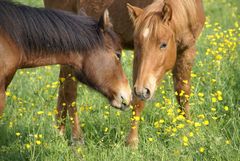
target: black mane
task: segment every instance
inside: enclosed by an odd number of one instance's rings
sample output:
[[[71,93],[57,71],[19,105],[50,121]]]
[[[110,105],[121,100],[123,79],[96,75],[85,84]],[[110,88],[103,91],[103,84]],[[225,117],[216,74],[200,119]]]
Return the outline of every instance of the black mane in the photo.
[[[28,54],[33,53],[47,53],[51,52],[55,53],[78,52],[85,52],[95,48],[99,46],[103,45],[103,35],[98,25],[98,22],[87,16],[74,15],[70,13],[61,11],[41,8],[35,8],[0,0],[0,33],[3,32],[10,36],[11,39]]]

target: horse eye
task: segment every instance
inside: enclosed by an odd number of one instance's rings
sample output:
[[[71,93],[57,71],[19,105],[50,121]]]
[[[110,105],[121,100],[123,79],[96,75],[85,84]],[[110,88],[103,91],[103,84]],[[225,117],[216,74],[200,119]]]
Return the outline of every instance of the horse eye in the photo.
[[[115,53],[119,60],[121,60],[121,52],[120,51],[116,51],[116,53]]]
[[[160,45],[160,49],[163,49],[167,47],[167,44],[165,43],[161,43]]]

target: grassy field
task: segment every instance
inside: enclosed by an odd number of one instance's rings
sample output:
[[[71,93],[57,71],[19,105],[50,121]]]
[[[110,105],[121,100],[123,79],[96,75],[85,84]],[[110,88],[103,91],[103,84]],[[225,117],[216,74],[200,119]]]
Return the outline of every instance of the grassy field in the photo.
[[[224,160],[235,161],[240,160],[240,46],[240,0],[204,0],[207,19],[204,31],[198,42],[198,52],[192,74],[191,112],[192,120],[185,120],[182,116],[178,115],[177,104],[172,86],[172,79],[170,73],[166,76],[153,99],[147,103],[141,119],[139,149],[134,151],[124,146],[125,138],[130,128],[131,112],[120,112],[110,107],[106,99],[99,94],[83,85],[79,84],[77,105],[82,128],[84,132],[85,146],[69,146],[71,130],[68,123],[66,136],[62,137],[58,133],[55,122],[56,104],[59,84],[58,80],[59,66],[55,66],[22,70],[18,71],[7,92],[7,100],[4,114],[0,119],[0,161],[20,161],[24,160],[57,161],[79,160],[100,161],[150,161],[154,160],[161,161],[180,161],[203,160],[209,161],[216,160],[220,161]],[[130,81],[131,79],[132,51],[125,51],[123,58],[123,65]],[[34,0],[18,0],[22,2],[33,6],[42,6],[42,2]]]

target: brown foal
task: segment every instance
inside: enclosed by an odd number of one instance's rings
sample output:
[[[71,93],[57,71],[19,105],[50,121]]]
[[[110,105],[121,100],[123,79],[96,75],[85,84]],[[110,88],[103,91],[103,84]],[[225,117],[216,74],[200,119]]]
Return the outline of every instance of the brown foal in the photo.
[[[177,99],[183,112],[188,119],[189,117],[189,99],[191,86],[190,84],[191,72],[195,55],[196,47],[196,41],[200,34],[204,25],[205,19],[202,1],[200,0],[184,0],[186,1],[178,0],[159,0],[154,2],[150,5],[143,9],[128,4],[128,9],[135,28],[134,35],[134,68],[133,66],[134,91],[135,95],[134,100],[134,107],[135,115],[139,117],[144,107],[144,100],[148,100],[152,97],[157,86],[160,82],[167,71],[172,70],[175,90],[178,94]],[[138,121],[132,121],[132,128],[128,137],[128,144],[136,148],[138,144]],[[183,92],[183,97],[179,94]]]

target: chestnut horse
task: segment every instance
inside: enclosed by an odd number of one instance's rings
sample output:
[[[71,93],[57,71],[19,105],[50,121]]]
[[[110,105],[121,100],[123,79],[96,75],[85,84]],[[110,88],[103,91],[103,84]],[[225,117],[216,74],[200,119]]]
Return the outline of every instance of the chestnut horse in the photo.
[[[191,72],[196,52],[196,41],[202,31],[205,21],[203,5],[201,0],[157,0],[150,5],[143,9],[128,4],[128,9],[135,28],[134,33],[134,58],[133,77],[135,98],[134,99],[134,108],[136,117],[139,117],[144,106],[144,100],[149,100],[153,95],[156,89],[166,72],[172,69],[175,90],[178,94],[177,99],[181,109],[186,118],[189,118],[189,99],[191,86],[190,84]],[[132,147],[137,147],[138,141],[138,121],[132,121],[132,128],[128,138],[128,142]]]
[[[131,100],[131,90],[126,77],[124,73],[119,59],[116,54],[120,48],[119,40],[116,34],[109,28],[108,19],[107,14],[98,21],[86,16],[75,15],[65,12],[54,10],[38,8],[33,8],[22,5],[17,5],[11,2],[4,1],[0,1],[0,88],[0,116],[3,112],[5,99],[5,92],[17,69],[34,67],[57,64],[67,65],[72,67],[78,80],[86,84],[100,92],[107,97],[114,107],[124,110],[129,104]]]
[[[185,0],[187,1],[176,0],[176,2],[172,0],[158,0],[154,3],[153,0],[123,0],[119,1],[107,0],[73,0],[65,1],[64,5],[59,4],[57,0],[46,0],[52,5],[49,7],[62,6],[62,10],[67,3],[68,5],[78,7],[71,11],[78,13],[81,9],[85,10],[88,15],[96,17],[110,4],[109,11],[114,30],[120,37],[122,41],[123,47],[133,49],[133,38],[134,36],[135,52],[133,74],[134,91],[135,95],[133,103],[136,117],[139,117],[144,107],[144,103],[143,101],[151,98],[157,86],[166,72],[172,69],[175,90],[179,93],[184,92],[184,98],[177,94],[177,99],[187,118],[189,118],[189,103],[187,98],[190,94],[190,75],[195,55],[195,43],[203,27],[205,20],[203,5],[201,0]],[[69,94],[69,98],[64,101],[66,102],[75,101],[76,98],[71,95],[71,92],[76,92],[76,87],[73,81],[71,85],[69,83],[64,84],[65,92],[60,91],[59,96],[59,102]],[[133,120],[132,125],[133,128],[130,131],[127,142],[131,147],[137,147],[138,141],[138,122]],[[132,19],[133,24],[128,16],[128,12],[126,6],[127,2],[139,7],[128,5],[128,9]],[[61,73],[66,76],[70,70],[62,68]],[[59,109],[61,109],[61,104],[58,104]]]

